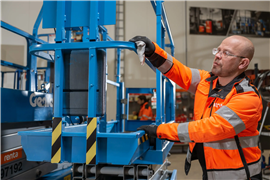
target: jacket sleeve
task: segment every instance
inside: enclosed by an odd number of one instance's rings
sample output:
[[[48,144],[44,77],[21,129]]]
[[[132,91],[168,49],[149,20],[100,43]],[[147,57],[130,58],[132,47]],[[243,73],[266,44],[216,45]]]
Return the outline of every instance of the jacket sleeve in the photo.
[[[249,133],[249,135],[258,135],[257,126],[258,122],[261,118],[262,106],[261,99],[254,93],[247,93],[241,94],[237,94],[233,96],[229,103],[225,106],[223,106],[218,110],[210,117],[195,121],[184,123],[162,124],[158,127],[157,132],[157,137],[161,139],[168,139],[174,141],[177,139],[182,142],[205,142],[218,141],[224,139],[230,138],[240,133]]]
[[[203,77],[209,75],[209,72],[202,70],[201,70],[190,68],[184,65],[177,60],[158,46],[157,44],[153,42],[155,46],[155,52],[149,57],[147,57],[152,64],[167,77],[186,90],[187,90],[192,93],[195,94],[198,83],[200,82]]]

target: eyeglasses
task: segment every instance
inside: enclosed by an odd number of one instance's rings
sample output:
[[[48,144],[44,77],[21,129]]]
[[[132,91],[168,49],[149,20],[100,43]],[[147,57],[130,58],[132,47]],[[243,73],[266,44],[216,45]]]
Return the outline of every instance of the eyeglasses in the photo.
[[[219,54],[217,53],[222,53],[222,56],[226,58],[229,56],[237,57],[242,58],[246,58],[246,57],[234,55],[229,53],[228,51],[221,51],[217,49],[219,48],[213,48],[212,53],[214,55]]]

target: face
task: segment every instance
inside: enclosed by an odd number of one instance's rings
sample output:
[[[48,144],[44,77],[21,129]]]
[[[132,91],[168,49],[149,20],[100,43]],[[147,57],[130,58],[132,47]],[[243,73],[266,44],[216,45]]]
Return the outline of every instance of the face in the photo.
[[[142,100],[138,98],[137,102],[140,106],[141,105],[143,104],[143,100]]]
[[[230,56],[224,57],[223,53],[217,53],[215,56],[215,58],[212,67],[212,73],[220,77],[230,77],[238,75],[239,71],[239,66],[242,59],[238,57]],[[236,40],[231,38],[228,38],[223,41],[222,42],[218,48],[218,50],[223,51],[227,51],[231,54],[239,56],[241,56],[242,55],[238,52],[241,52],[241,43],[238,43],[240,42]]]

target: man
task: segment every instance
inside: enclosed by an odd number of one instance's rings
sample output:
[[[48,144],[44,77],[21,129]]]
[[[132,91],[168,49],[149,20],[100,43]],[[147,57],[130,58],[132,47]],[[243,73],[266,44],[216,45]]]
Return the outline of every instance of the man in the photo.
[[[261,152],[258,146],[258,139],[259,133],[257,129],[258,122],[261,118],[262,108],[262,103],[260,95],[254,86],[250,84],[244,72],[247,68],[254,54],[254,47],[251,41],[244,37],[240,36],[231,36],[223,40],[218,48],[214,48],[212,52],[215,56],[211,72],[186,67],[159,47],[156,43],[152,42],[147,37],[137,36],[129,40],[132,42],[142,41],[146,44],[145,55],[155,67],[161,71],[166,76],[188,91],[195,94],[194,107],[194,121],[185,123],[177,123],[143,126],[137,129],[144,130],[151,137],[173,141],[189,142],[189,148],[185,164],[185,171],[188,175],[192,160],[198,159],[203,171],[203,180],[212,179],[238,179],[262,179],[261,174]]]
[[[142,120],[152,120],[153,114],[152,115],[152,110],[149,104],[148,103],[148,102],[145,95],[142,95],[138,96],[138,98],[137,102],[140,106],[140,110],[138,116],[139,119]]]

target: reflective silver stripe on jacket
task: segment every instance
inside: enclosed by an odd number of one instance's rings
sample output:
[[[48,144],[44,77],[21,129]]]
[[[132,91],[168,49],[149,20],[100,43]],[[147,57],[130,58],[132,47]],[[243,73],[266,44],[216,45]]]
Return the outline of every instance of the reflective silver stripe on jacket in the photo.
[[[200,74],[198,69],[189,68],[191,69],[192,76],[192,80],[190,86],[188,90],[189,92],[195,94],[197,87],[197,86],[199,83],[201,79]]]
[[[246,180],[247,178],[246,173],[244,168],[236,170],[228,170],[220,171],[222,170],[214,171],[209,171],[207,172],[208,180],[228,180]],[[261,161],[258,161],[257,163],[249,165],[248,166],[250,173],[250,175],[251,177],[260,173],[261,171]]]
[[[188,128],[189,122],[185,122],[187,123],[179,123],[177,130],[178,131],[178,135],[180,142],[191,142],[189,135]]]
[[[173,59],[171,55],[167,53],[167,59],[162,65],[158,67],[158,70],[163,73],[164,73],[168,72],[171,67],[172,67],[173,63]]]
[[[152,117],[146,115],[142,115],[142,117],[145,117],[149,119],[152,119]]]
[[[212,142],[210,142],[204,143],[204,147],[210,147],[214,149],[227,150],[234,150],[238,149],[234,138],[230,138],[232,139],[226,139],[218,141]],[[259,136],[249,136],[247,137],[239,137],[240,144],[242,148],[255,147],[259,146],[258,145],[258,142]]]
[[[244,130],[245,129],[246,129],[245,125],[241,118],[239,118],[239,116],[232,110],[228,107],[227,106],[223,106],[219,109],[215,112],[215,113],[219,115],[228,121],[234,128],[236,134],[237,134]]]
[[[243,81],[238,84],[243,88],[244,93],[245,92],[251,91],[255,92],[255,90],[250,86],[249,85],[249,81],[246,79],[243,80]]]

